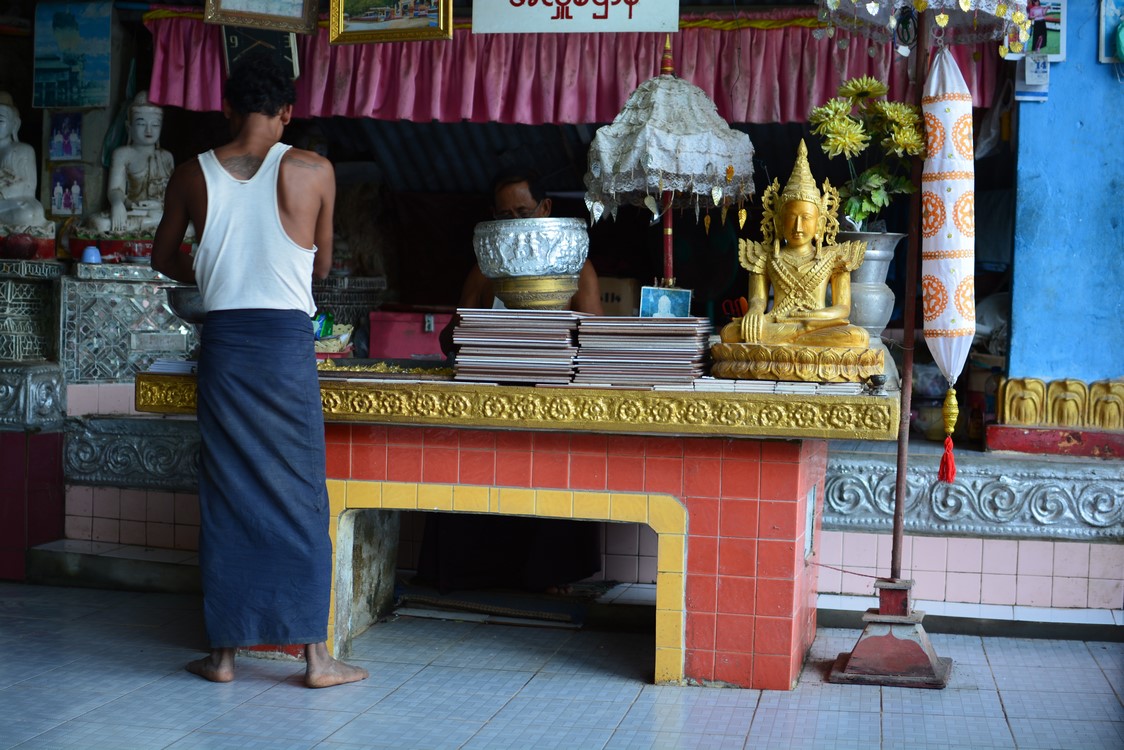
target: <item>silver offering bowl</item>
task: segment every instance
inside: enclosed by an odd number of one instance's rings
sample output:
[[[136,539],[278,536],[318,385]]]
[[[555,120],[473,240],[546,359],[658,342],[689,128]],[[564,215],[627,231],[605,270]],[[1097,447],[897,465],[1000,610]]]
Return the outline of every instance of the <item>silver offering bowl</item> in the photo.
[[[480,269],[485,276],[492,280],[496,295],[511,309],[564,309],[577,290],[579,274],[588,254],[589,241],[584,220],[575,218],[531,218],[481,222],[475,227],[473,243]]]
[[[171,311],[184,321],[198,326],[204,322],[205,312],[201,295],[197,286],[191,285],[183,285],[179,286],[164,286]]]

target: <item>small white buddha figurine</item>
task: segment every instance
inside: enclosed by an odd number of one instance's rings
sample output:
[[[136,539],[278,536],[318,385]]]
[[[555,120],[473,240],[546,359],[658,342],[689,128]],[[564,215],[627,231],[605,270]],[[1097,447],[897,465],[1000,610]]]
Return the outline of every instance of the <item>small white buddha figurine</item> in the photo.
[[[108,212],[103,211],[90,217],[87,223],[99,232],[153,234],[163,214],[164,194],[174,167],[174,160],[171,153],[160,148],[158,143],[162,127],[163,111],[159,106],[149,103],[146,90],[137,94],[129,111],[129,144],[116,148],[112,156],[108,184],[107,196],[110,206]]]
[[[35,198],[38,174],[38,168],[33,147],[18,141],[18,133],[21,122],[19,113],[10,94],[0,91],[0,225],[23,228],[47,226],[43,205]]]

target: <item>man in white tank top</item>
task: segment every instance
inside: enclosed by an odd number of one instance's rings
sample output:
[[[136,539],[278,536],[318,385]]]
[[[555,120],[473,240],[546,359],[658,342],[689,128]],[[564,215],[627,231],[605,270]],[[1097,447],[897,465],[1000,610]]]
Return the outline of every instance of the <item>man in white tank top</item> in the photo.
[[[264,54],[237,66],[227,83],[223,104],[234,140],[177,167],[170,179],[152,253],[152,268],[178,281],[199,284],[207,313],[199,371],[199,420],[201,440],[200,504],[202,513],[200,560],[210,655],[187,664],[188,671],[218,683],[234,679],[236,648],[255,644],[304,643],[308,687],[326,687],[366,679],[367,670],[333,659],[325,644],[332,547],[328,538],[323,443],[323,426],[311,332],[311,277],[326,278],[331,268],[335,182],[332,164],[316,153],[278,145],[296,99],[291,79]],[[194,224],[198,246],[194,258],[179,249],[190,221]],[[241,352],[264,340],[279,355],[250,358]],[[271,392],[285,392],[292,382],[300,399],[268,399]],[[280,320],[286,327],[285,340],[259,321]],[[279,425],[274,431],[257,423]]]

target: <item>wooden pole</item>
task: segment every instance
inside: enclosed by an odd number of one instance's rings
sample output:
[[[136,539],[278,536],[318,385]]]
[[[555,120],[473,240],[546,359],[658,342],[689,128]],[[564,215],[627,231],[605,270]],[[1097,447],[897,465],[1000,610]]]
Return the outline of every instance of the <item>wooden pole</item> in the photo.
[[[901,579],[901,563],[904,538],[904,514],[907,492],[908,462],[912,377],[915,344],[916,290],[921,248],[921,182],[923,163],[921,159],[914,159],[911,180],[918,189],[912,194],[910,207],[904,306],[903,359],[901,375],[901,411],[898,436],[890,577],[895,580]],[[915,81],[917,88],[917,102],[920,106],[929,61],[928,46],[928,12],[918,13],[918,29],[915,66]]]
[[[674,287],[672,209],[673,195],[671,191],[664,191],[662,196],[663,212],[662,224],[663,230],[663,278],[660,285],[666,287]]]

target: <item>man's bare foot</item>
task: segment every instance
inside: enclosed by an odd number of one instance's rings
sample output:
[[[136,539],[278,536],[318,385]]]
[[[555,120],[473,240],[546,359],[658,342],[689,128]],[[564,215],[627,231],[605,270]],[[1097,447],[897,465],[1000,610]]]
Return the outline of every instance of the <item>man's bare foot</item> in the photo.
[[[366,679],[370,675],[366,669],[348,664],[338,660],[329,655],[324,641],[316,644],[306,644],[305,654],[307,667],[306,672],[306,685],[310,688],[322,688],[359,681]]]
[[[560,584],[555,586],[550,586],[545,589],[545,593],[552,595],[569,595],[573,593],[573,587],[569,584]]]
[[[186,666],[186,670],[210,681],[223,683],[230,682],[234,679],[234,666],[235,652],[233,648],[224,648],[220,649],[213,649],[210,655],[204,658],[190,662]]]

